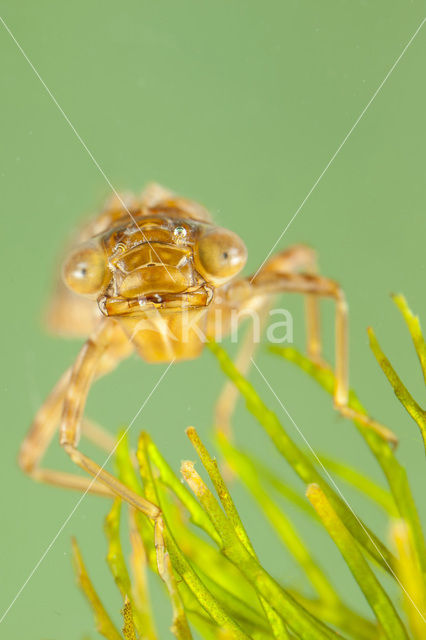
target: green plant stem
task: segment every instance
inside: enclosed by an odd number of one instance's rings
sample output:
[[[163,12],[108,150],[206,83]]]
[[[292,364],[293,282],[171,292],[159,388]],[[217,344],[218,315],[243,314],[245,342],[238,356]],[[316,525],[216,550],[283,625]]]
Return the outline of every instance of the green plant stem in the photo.
[[[319,485],[312,484],[307,488],[307,496],[315,508],[330,536],[338,548],[365,596],[389,640],[408,640],[408,635],[390,599],[382,587],[354,542],[352,537],[336,513]]]
[[[173,569],[176,571],[185,582],[199,603],[224,630],[230,633],[230,638],[237,640],[250,640],[249,637],[237,623],[229,616],[225,610],[205,586],[187,560],[177,544],[165,519],[163,519],[163,528],[162,533],[165,547],[169,555]],[[149,455],[147,449],[147,439],[145,434],[142,434],[139,440],[138,450],[137,454],[141,470],[142,477],[144,481],[144,486],[148,486],[149,490],[149,494],[161,508],[162,506],[160,502],[155,480],[152,473]]]
[[[108,542],[107,562],[119,590],[123,598],[123,600],[131,594],[131,584],[130,579],[123,554],[120,540],[119,527],[121,508],[121,500],[115,499],[113,504],[105,520],[104,528]]]
[[[198,454],[215,487],[217,493],[224,509],[235,531],[241,542],[249,553],[257,560],[256,554],[249,538],[240,518],[232,498],[221,475],[216,461],[211,458],[199,437],[195,429],[190,427],[186,432]],[[287,640],[288,636],[284,623],[267,601],[260,594],[259,598],[271,627],[274,638],[278,640]]]
[[[166,514],[171,513],[170,521],[174,524],[173,530],[179,541],[179,547],[190,560],[192,565],[196,565],[199,571],[205,575],[208,568],[208,578],[211,584],[216,586],[215,596],[220,598],[227,591],[228,596],[221,600],[229,606],[233,601],[236,606],[233,612],[237,616],[244,618],[247,612],[239,609],[236,601],[229,598],[229,593],[246,601],[254,614],[256,603],[252,600],[253,590],[245,581],[241,581],[241,575],[232,563],[215,548],[193,533],[186,523],[183,524],[181,511],[171,504],[164,492],[161,492],[161,501],[162,507]],[[207,515],[188,489],[177,477],[165,461],[148,435],[144,433],[144,441],[151,461],[159,471],[160,476],[156,484],[158,493],[163,482],[185,506],[189,513],[191,521],[207,533],[216,544],[220,544],[220,538]]]
[[[252,413],[269,436],[279,451],[305,484],[316,483],[322,487],[338,512],[340,517],[353,535],[383,569],[392,573],[392,566],[395,560],[387,548],[361,521],[349,508],[339,495],[327,483],[304,453],[293,441],[288,435],[276,415],[266,406],[252,386],[239,372],[224,349],[214,342],[209,342],[208,346],[217,358],[222,369],[225,373],[234,383],[245,399],[248,410]]]
[[[221,538],[221,550],[240,570],[254,587],[283,618],[288,627],[299,637],[303,640],[329,640],[338,637],[335,633],[317,620],[302,607],[261,567],[257,561],[246,548],[237,535],[232,525],[222,510],[211,492],[195,471],[191,462],[184,462],[181,468],[183,476],[206,511]]]
[[[370,342],[370,346],[380,366],[392,387],[396,396],[407,412],[416,423],[420,429],[426,453],[426,412],[418,404],[404,385],[388,359],[385,355],[380,346],[372,328],[368,328],[368,333]]]
[[[262,615],[258,613],[257,608],[252,610],[253,599],[246,601],[242,599],[219,584],[206,573],[206,560],[201,566],[199,562],[194,566],[198,574],[207,587],[217,600],[225,606],[235,620],[245,628],[251,636],[255,633],[262,632],[269,637],[271,637],[271,631],[268,623]],[[239,580],[241,585],[247,580],[240,575]],[[251,588],[254,599],[259,597]]]
[[[173,534],[181,551],[190,561],[197,574],[218,602],[231,613],[233,618],[245,628],[253,629],[253,633],[261,634],[262,621],[265,625],[256,607],[256,601],[253,601],[254,590],[242,577],[234,565],[215,548],[199,537],[195,535],[183,520],[181,510],[171,503],[161,488],[162,473],[156,483],[157,491],[161,496],[160,503],[167,517],[167,521],[173,522]],[[171,475],[169,479],[171,487],[182,485],[170,469]],[[221,541],[215,530],[214,542]],[[147,450],[153,450],[148,445]],[[206,533],[210,533],[208,527]],[[145,443],[150,441],[146,438]],[[209,519],[210,528],[212,526]]]
[[[348,630],[351,629],[359,633],[358,640],[365,638],[377,640],[377,628],[349,609],[342,603],[333,588],[327,580],[323,582],[323,575],[320,571],[320,590],[323,598],[317,610],[320,612],[319,619],[324,621],[324,611],[328,611],[329,621]],[[191,428],[187,432],[195,448],[213,483],[224,508],[236,531],[243,527],[240,519],[228,490],[219,472],[216,461],[210,457],[207,450],[202,443],[195,430]],[[237,473],[238,477],[249,485],[255,495],[260,485],[257,479],[255,470],[247,458],[243,456],[243,465],[239,459],[240,453],[228,440],[224,434],[217,435],[219,445],[227,460]],[[273,511],[272,520],[280,522],[279,516],[281,513],[265,491],[259,497],[259,504],[265,503],[269,505]],[[246,533],[239,537],[243,542],[246,538]],[[234,462],[238,461],[234,468]],[[312,564],[315,565],[314,561],[311,559]]]
[[[404,296],[400,294],[396,295],[393,295],[392,298],[400,311],[409,329],[416,352],[420,362],[425,382],[426,382],[426,346],[421,329],[419,318],[413,314],[408,305]]]
[[[104,636],[107,640],[122,640],[122,637],[111,620],[102,603],[88,575],[80,550],[75,539],[72,539],[72,545],[73,557],[78,583],[80,587],[87,599],[94,613],[96,622],[96,627],[100,634]]]
[[[234,618],[257,629],[267,629],[267,624],[262,616],[261,609],[256,600],[256,594],[250,585],[244,580],[236,567],[215,548],[194,533],[182,520],[179,507],[173,504],[166,503],[167,498],[161,495],[161,503],[166,513],[168,521],[173,522],[173,532],[180,549],[189,560],[203,581],[215,597],[231,611]]]
[[[401,518],[407,522],[412,532],[418,563],[426,574],[426,549],[421,525],[417,510],[409,484],[406,471],[399,463],[391,446],[374,432],[356,421],[355,425],[376,459],[384,474]],[[269,349],[274,353],[295,364],[308,374],[325,390],[332,396],[335,386],[335,378],[332,371],[320,367],[291,347],[280,347],[274,346]],[[364,408],[352,390],[349,396],[349,407],[359,412],[366,413]]]
[[[340,599],[327,577],[310,553],[299,534],[285,514],[262,487],[256,475],[255,469],[249,459],[242,457],[237,448],[232,445],[223,434],[218,434],[218,443],[225,458],[236,473],[239,479],[244,483],[287,548],[305,572],[312,585],[322,600],[337,603]]]
[[[229,631],[236,640],[248,640],[249,637],[243,630],[227,613],[202,582],[180,550],[169,529],[166,524],[164,531],[164,537],[167,548],[169,552],[173,567],[185,582],[200,604],[223,629]]]
[[[138,518],[142,517],[141,513],[130,507],[129,515],[130,540],[132,552],[130,558],[133,579],[132,592],[133,599],[137,613],[137,618],[140,624],[140,635],[139,640],[157,640],[157,636],[155,628],[155,624],[151,609],[147,577],[147,553],[143,539],[139,532],[139,528],[137,522]]]

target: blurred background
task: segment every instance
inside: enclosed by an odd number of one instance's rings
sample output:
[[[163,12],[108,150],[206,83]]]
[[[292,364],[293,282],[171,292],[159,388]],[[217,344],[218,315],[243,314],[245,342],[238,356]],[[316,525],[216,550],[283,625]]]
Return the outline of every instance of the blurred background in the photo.
[[[249,248],[248,274],[259,266],[425,16],[421,2],[276,0],[263,3],[246,0],[200,2],[193,0],[60,2],[0,1],[0,14],[115,188],[139,191],[151,179],[205,204],[219,223],[240,233]],[[16,468],[17,450],[37,408],[78,351],[80,343],[46,335],[41,320],[65,242],[78,225],[101,207],[111,190],[9,34],[0,23],[1,148],[0,152],[2,300],[1,439],[0,615],[7,608],[78,501],[80,495],[33,483]],[[425,272],[425,124],[426,90],[424,80],[426,30],[424,26],[280,242],[279,248],[303,241],[317,249],[322,273],[341,281],[350,305],[351,383],[372,414],[393,429],[400,437],[399,460],[406,464],[420,510],[425,517],[423,448],[417,429],[395,399],[368,347],[366,327],[372,324],[385,351],[420,404],[425,401],[423,383],[410,337],[388,294],[402,291],[426,325]],[[88,495],[73,514],[2,623],[1,636],[13,639],[62,640],[96,636],[91,613],[75,585],[70,556],[70,536],[76,535],[96,587],[119,624],[120,599],[106,567],[102,521],[109,503]],[[143,428],[149,431],[175,470],[183,458],[196,458],[183,431],[191,423],[210,443],[213,407],[224,379],[212,355],[206,351],[199,360],[173,366],[131,429],[132,443]],[[328,397],[298,371],[260,348],[256,361],[314,449],[352,463],[382,482],[371,456],[351,424],[337,416]],[[129,423],[164,369],[132,358],[95,387],[90,396],[87,413],[113,432]],[[302,586],[302,576],[289,557],[280,553],[273,533],[259,523],[259,511],[237,484],[232,491],[264,566],[288,585]],[[304,536],[360,611],[366,607],[331,543],[298,514],[293,514]],[[236,440],[253,450],[296,487],[302,488],[241,404],[235,419]],[[346,496],[375,531],[387,538],[381,517],[340,482]],[[160,638],[169,639],[170,609],[155,582],[152,596],[159,619]],[[275,409],[298,444],[304,444],[255,370],[250,378],[270,407]],[[303,348],[302,300],[288,296],[283,303],[295,316],[294,343]],[[326,356],[333,358],[333,308],[322,304]],[[46,459],[54,468],[69,469],[68,460],[55,441]]]

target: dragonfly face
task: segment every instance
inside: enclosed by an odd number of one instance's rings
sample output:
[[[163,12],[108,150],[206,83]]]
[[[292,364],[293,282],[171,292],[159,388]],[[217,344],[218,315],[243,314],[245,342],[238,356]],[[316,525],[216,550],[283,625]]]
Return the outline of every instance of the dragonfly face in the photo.
[[[153,215],[149,212],[136,216],[133,222],[111,229],[81,245],[68,257],[63,270],[64,281],[71,290],[82,295],[96,298],[103,314],[108,316],[139,315],[153,309],[175,311],[185,308],[206,307],[212,299],[215,289],[227,283],[240,272],[246,262],[247,252],[242,240],[234,233],[205,222],[182,218],[167,211]]]

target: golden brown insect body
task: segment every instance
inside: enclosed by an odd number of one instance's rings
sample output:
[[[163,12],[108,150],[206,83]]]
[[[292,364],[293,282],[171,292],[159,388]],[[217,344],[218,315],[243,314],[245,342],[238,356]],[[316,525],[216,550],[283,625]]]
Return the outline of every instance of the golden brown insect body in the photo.
[[[94,299],[103,315],[117,321],[142,357],[149,362],[157,362],[196,357],[200,353],[208,323],[209,309],[214,306],[215,290],[221,288],[241,270],[246,260],[246,249],[236,234],[213,226],[206,211],[180,198],[173,198],[162,190],[162,200],[150,206],[143,201],[128,211],[122,208],[116,211],[105,212],[91,230],[96,234],[71,253],[63,268],[64,280],[70,290]]]
[[[115,230],[103,239],[111,272],[111,280],[105,293],[98,300],[102,312],[107,316],[117,319],[143,359],[150,362],[158,362],[195,357],[199,355],[203,345],[200,338],[201,332],[205,331],[208,308],[213,299],[214,289],[196,267],[198,238],[209,230],[207,226],[192,220],[170,217],[165,210],[156,216],[135,215],[137,225]],[[184,337],[184,323],[194,329]]]
[[[346,302],[337,283],[316,274],[314,252],[300,244],[274,256],[252,277],[238,277],[246,261],[246,248],[236,233],[215,226],[206,210],[194,202],[178,197],[157,185],[152,185],[138,198],[114,200],[98,217],[83,229],[63,266],[62,276],[48,314],[48,323],[51,329],[64,335],[89,335],[73,366],[65,372],[35,417],[32,427],[22,446],[19,459],[22,468],[37,480],[108,496],[119,495],[156,519],[158,509],[132,492],[77,449],[81,427],[99,445],[108,448],[111,440],[84,418],[84,408],[88,392],[93,381],[112,370],[121,360],[136,350],[147,362],[170,362],[199,356],[207,335],[225,335],[229,330],[233,313],[260,309],[271,295],[287,291],[305,294],[307,303],[308,354],[316,361],[320,360],[318,301],[320,297],[330,297],[336,301],[336,379],[335,404],[343,414],[361,421],[369,427],[383,433],[382,427],[369,418],[348,410]],[[59,423],[61,444],[75,463],[96,478],[90,481],[83,477],[42,468],[39,463]],[[226,428],[235,402],[235,391],[228,386],[219,401],[217,415],[218,428]],[[246,344],[237,364],[244,370],[249,364],[253,345]]]

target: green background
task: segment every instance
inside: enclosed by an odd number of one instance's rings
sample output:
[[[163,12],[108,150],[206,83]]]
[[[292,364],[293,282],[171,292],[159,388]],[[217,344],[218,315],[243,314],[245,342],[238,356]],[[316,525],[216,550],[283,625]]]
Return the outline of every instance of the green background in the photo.
[[[219,223],[240,233],[249,248],[248,272],[258,267],[424,17],[424,3],[376,1],[168,1],[16,2],[0,1],[0,13],[116,189],[140,189],[152,179],[207,205]],[[7,607],[75,505],[79,495],[32,483],[17,470],[16,452],[37,407],[78,351],[78,344],[44,334],[42,314],[64,241],[86,215],[99,209],[111,190],[5,29],[0,25],[1,146],[0,151],[2,300],[0,609]],[[423,383],[407,331],[388,294],[402,290],[417,313],[425,319],[425,199],[426,27],[421,31],[281,241],[281,247],[304,241],[319,250],[321,272],[339,280],[348,295],[351,325],[351,382],[373,414],[392,428],[401,439],[399,458],[407,467],[421,511],[425,516],[423,451],[416,428],[397,403],[368,348],[365,329],[371,325],[408,386],[422,403]],[[120,602],[105,565],[102,520],[108,505],[99,498],[85,497],[1,625],[0,637],[63,640],[95,635],[90,611],[75,586],[70,561],[70,535],[77,536],[95,584],[118,621]],[[198,361],[174,365],[132,428],[132,440],[145,427],[177,470],[181,458],[195,458],[183,429],[193,423],[208,440],[213,407],[223,379],[211,354],[206,351]],[[315,450],[327,451],[381,478],[352,425],[336,416],[331,403],[308,379],[261,349],[256,361]],[[93,389],[87,412],[113,431],[130,421],[164,369],[131,359]],[[288,584],[301,585],[301,574],[283,552],[242,489],[233,491],[259,555],[267,568]],[[331,543],[300,519],[302,533],[360,610],[366,607]],[[236,422],[237,436],[292,482],[293,478],[244,408],[239,406]],[[345,494],[376,530],[386,537],[382,517],[344,487]],[[164,612],[159,621],[160,637],[167,639],[170,611],[155,584],[153,598],[156,610]],[[295,315],[295,345],[303,346],[302,302],[297,297],[284,302]],[[332,307],[324,303],[326,355],[333,355]],[[289,423],[256,371],[250,377],[266,401]],[[47,459],[62,470],[70,466],[56,444]],[[303,444],[290,423],[289,432]]]

